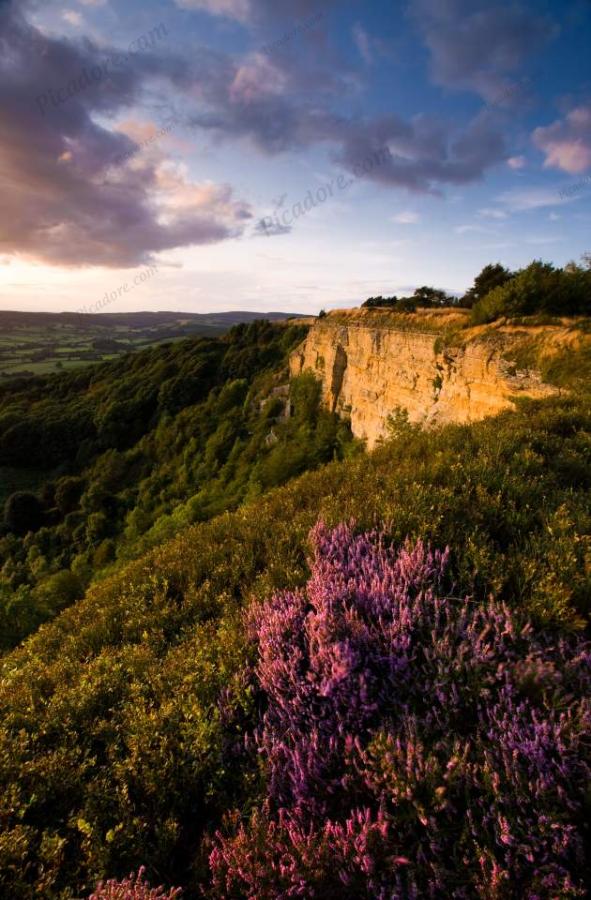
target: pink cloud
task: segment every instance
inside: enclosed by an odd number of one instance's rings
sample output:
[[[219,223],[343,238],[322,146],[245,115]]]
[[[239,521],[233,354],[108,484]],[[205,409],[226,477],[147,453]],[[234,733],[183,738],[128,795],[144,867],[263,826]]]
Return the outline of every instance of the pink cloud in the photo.
[[[545,155],[544,166],[560,169],[570,174],[580,174],[591,168],[591,104],[584,106],[580,106],[570,111],[565,119],[557,120],[549,126],[536,128],[533,134],[533,142]]]

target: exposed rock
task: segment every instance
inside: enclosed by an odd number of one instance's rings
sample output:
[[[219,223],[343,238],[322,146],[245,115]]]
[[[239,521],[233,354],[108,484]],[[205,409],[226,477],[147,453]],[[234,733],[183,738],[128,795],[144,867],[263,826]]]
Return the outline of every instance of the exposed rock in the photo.
[[[511,345],[511,336],[497,331],[493,337],[467,332],[468,338],[439,350],[437,339],[449,326],[461,326],[466,320],[465,313],[442,310],[399,316],[368,315],[365,311],[335,312],[315,323],[304,342],[291,356],[290,369],[292,377],[306,371],[313,371],[322,382],[324,400],[328,408],[350,417],[353,434],[366,440],[370,448],[385,434],[387,417],[400,408],[407,410],[409,420],[427,426],[439,423],[475,421],[513,407],[516,397],[543,397],[556,392],[556,388],[543,383],[539,374],[531,370],[518,371],[503,355]]]

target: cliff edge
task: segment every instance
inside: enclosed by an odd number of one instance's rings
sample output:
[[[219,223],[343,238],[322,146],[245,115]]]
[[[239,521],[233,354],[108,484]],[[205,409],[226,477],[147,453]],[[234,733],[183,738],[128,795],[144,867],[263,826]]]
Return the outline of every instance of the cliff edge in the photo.
[[[557,320],[551,325],[517,324],[502,319],[489,326],[469,327],[469,313],[459,309],[418,310],[414,313],[394,313],[379,309],[334,310],[315,322],[305,340],[290,356],[290,370],[292,378],[310,370],[321,380],[324,401],[329,408],[350,418],[353,434],[366,440],[370,449],[386,433],[388,416],[401,409],[407,411],[409,420],[428,427],[436,424],[472,422],[514,407],[517,397],[542,398],[559,392],[559,388],[544,381],[540,365],[531,364],[580,346],[582,340],[589,337],[571,320]]]

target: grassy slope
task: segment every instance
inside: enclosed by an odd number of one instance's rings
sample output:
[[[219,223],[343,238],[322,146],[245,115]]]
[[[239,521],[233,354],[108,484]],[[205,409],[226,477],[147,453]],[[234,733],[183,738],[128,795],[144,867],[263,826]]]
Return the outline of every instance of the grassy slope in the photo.
[[[278,588],[300,584],[306,575],[307,530],[320,516],[332,523],[353,517],[361,526],[384,522],[395,541],[422,535],[440,546],[450,544],[458,590],[470,590],[478,601],[493,593],[551,627],[581,628],[587,620],[591,593],[591,406],[588,398],[556,399],[527,405],[523,410],[471,426],[451,426],[430,434],[404,429],[398,438],[370,456],[324,467],[237,511],[192,528],[90,591],[89,595],[2,661],[0,753],[4,831],[0,845],[0,889],[13,898],[32,897],[35,889],[50,897],[77,896],[104,873],[121,874],[145,861],[158,880],[194,886],[203,875],[207,846],[198,839],[218,825],[223,812],[234,805],[245,809],[257,793],[257,773],[236,767],[231,748],[253,718],[255,700],[240,674],[250,653],[240,620],[241,606]]]

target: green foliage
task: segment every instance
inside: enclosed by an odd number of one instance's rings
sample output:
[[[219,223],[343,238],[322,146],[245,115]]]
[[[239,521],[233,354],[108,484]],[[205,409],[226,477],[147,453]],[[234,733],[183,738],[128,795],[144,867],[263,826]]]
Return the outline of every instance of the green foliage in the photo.
[[[419,430],[420,426],[413,424],[409,421],[409,415],[407,410],[402,407],[397,407],[394,411],[386,417],[386,430],[387,440],[391,441],[403,438],[410,438]]]
[[[511,317],[532,315],[539,313],[568,316],[589,314],[591,307],[591,271],[572,265],[564,269],[556,268],[551,264],[535,261],[505,282],[477,300],[472,310],[472,324],[488,323],[501,316]]]
[[[25,535],[29,532],[37,531],[41,527],[43,513],[40,501],[35,494],[28,492],[18,492],[11,495],[6,501],[4,511],[4,524],[8,530],[18,535]]]
[[[287,395],[286,355],[306,333],[294,326],[280,327],[259,320],[251,325],[238,327],[221,339],[182,342],[128,358],[126,370],[119,362],[47,382],[43,393],[35,383],[0,397],[7,409],[3,420],[9,433],[16,422],[11,411],[21,406],[30,433],[42,433],[58,416],[74,418],[81,409],[84,420],[93,423],[95,437],[70,453],[66,442],[51,462],[61,462],[56,480],[45,485],[39,497],[17,494],[7,504],[6,528],[14,533],[9,540],[0,536],[0,602],[5,604],[6,628],[2,644],[6,648],[62,609],[70,597],[77,600],[78,591],[46,590],[49,578],[70,570],[84,587],[124,560],[129,560],[196,521],[204,521],[313,467],[345,455],[352,436],[348,427],[320,407],[320,386],[307,376],[293,384],[291,401]],[[26,589],[15,606],[9,598],[22,587]],[[23,615],[23,603],[35,606],[28,617]],[[22,455],[21,465],[31,464],[31,459]],[[288,414],[291,404],[296,410],[293,420]],[[32,460],[40,458],[37,447]]]
[[[453,305],[457,305],[454,297],[448,295],[442,290],[427,286],[423,286],[416,289],[411,299],[415,302],[416,305],[425,308],[441,307]]]
[[[513,277],[513,273],[499,263],[486,265],[474,280],[474,284],[461,299],[460,306],[471,308],[494,289],[503,286]]]
[[[63,477],[56,483],[54,495],[55,499],[55,505],[63,516],[74,511],[78,508],[80,499],[85,489],[85,482],[83,478],[79,477]]]
[[[448,295],[442,290],[427,286],[423,286],[416,289],[411,297],[399,298],[395,296],[387,297],[378,296],[368,298],[361,306],[367,308],[388,308],[398,312],[415,312],[417,307],[428,308],[451,306],[457,305],[456,298]]]
[[[83,593],[83,587],[79,578],[72,572],[68,570],[62,570],[51,575],[39,583],[35,590],[38,597],[42,599],[53,613],[62,609],[81,597]]]
[[[380,296],[371,297],[362,303],[362,308],[396,308],[399,301],[399,298],[395,296],[386,297]]]
[[[244,735],[255,727],[259,699],[248,676],[251,652],[241,616],[242,607],[281,588],[292,589],[306,580],[307,534],[319,517],[330,525],[354,517],[361,529],[386,521],[391,541],[421,537],[452,549],[451,575],[459,595],[468,594],[478,603],[491,595],[532,616],[539,626],[578,629],[589,621],[591,602],[591,404],[586,397],[529,403],[521,410],[470,426],[450,426],[429,432],[406,428],[372,454],[328,464],[215,519],[198,524],[92,587],[86,595],[3,659],[0,682],[0,816],[3,826],[0,848],[0,895],[22,900],[44,895],[59,900],[84,895],[99,878],[122,876],[146,862],[151,881],[187,886],[187,897],[200,896],[197,885],[205,876],[211,837],[229,808],[239,808],[245,818],[262,795],[262,776],[255,759],[244,755]],[[52,530],[42,528],[44,547],[53,539]],[[304,383],[296,391],[307,397],[313,386]]]

